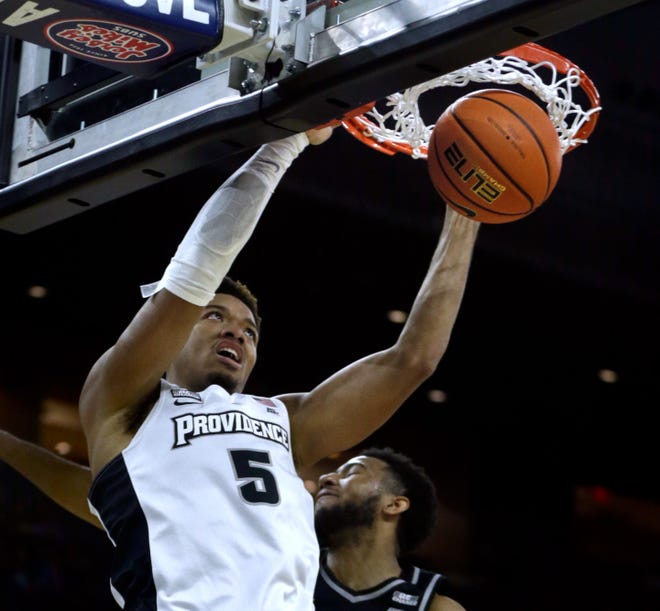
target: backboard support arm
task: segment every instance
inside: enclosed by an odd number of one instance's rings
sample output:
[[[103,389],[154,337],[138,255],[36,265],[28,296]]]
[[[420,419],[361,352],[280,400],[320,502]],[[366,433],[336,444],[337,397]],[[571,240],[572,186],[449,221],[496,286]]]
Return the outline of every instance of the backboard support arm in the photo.
[[[341,21],[342,7],[327,9],[323,29],[310,32],[288,15],[281,24],[290,28],[291,36],[282,43],[275,38],[260,47],[263,55],[220,57],[218,63],[199,61],[203,78],[52,141],[45,137],[30,150],[19,151],[12,159],[9,185],[0,190],[0,229],[25,234],[162,181],[289,134],[315,127],[373,100],[524,43],[536,41],[637,2],[632,0],[603,3],[599,0],[500,0],[470,3],[456,12],[441,15],[405,13],[398,30],[369,40],[369,19],[375,24],[404,5],[400,2],[375,2],[376,7]],[[273,82],[258,79],[259,58],[272,49],[280,50],[281,73]],[[296,28],[310,38],[306,63],[294,53]],[[352,49],[341,50],[342,41],[354,36],[358,19],[366,34],[364,40],[354,40]],[[18,137],[34,143],[37,125],[19,125]],[[38,88],[36,82],[27,91]]]

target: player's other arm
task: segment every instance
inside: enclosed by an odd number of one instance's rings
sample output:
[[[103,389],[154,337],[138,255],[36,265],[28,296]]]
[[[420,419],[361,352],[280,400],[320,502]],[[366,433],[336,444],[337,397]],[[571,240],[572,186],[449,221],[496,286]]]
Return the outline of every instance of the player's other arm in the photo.
[[[332,453],[353,447],[383,425],[411,394],[434,372],[448,345],[463,295],[479,224],[459,215],[447,208],[443,229],[428,270],[415,299],[409,316],[396,343],[389,348],[366,357],[346,367],[306,394],[287,395],[280,397],[287,405],[291,415],[294,456],[299,467],[312,464]]]
[[[91,483],[91,474],[89,468],[61,457],[37,445],[18,438],[3,430],[0,430],[0,459],[28,480],[52,500],[71,513],[101,529],[101,525],[90,511],[86,499]]]

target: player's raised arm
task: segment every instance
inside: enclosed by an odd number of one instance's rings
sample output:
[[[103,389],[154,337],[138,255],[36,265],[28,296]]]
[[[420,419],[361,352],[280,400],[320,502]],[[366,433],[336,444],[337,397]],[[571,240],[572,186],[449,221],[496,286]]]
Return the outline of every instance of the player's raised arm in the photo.
[[[180,244],[159,283],[143,287],[143,295],[149,298],[113,346],[94,365],[83,387],[80,400],[81,419],[88,443],[92,474],[96,473],[127,445],[133,434],[128,423],[133,423],[151,407],[162,376],[182,350],[231,265],[251,234],[272,193],[290,164],[310,142],[319,143],[328,137],[332,130],[328,128],[311,134],[300,133],[263,146],[215,192],[202,208]],[[173,381],[195,392],[195,380],[177,379]]]
[[[396,343],[389,348],[366,357],[344,368],[308,393],[280,396],[291,412],[294,455],[299,466],[309,465],[328,455],[354,446],[384,424],[402,404],[435,370],[447,347],[463,296],[479,223],[465,218],[447,208],[443,229],[429,268],[416,297],[409,316]]]
[[[91,483],[91,474],[89,468],[61,457],[40,446],[21,439],[3,430],[0,430],[0,459],[28,480],[52,500],[76,516],[101,529],[100,523],[90,511],[87,501],[87,496]]]

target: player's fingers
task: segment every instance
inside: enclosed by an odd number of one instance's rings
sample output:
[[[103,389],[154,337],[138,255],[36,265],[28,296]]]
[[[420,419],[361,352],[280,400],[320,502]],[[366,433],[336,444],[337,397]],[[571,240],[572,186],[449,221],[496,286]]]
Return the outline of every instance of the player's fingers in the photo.
[[[322,143],[329,139],[333,132],[336,126],[326,126],[323,127],[311,129],[306,132],[309,142],[313,145],[317,145]]]

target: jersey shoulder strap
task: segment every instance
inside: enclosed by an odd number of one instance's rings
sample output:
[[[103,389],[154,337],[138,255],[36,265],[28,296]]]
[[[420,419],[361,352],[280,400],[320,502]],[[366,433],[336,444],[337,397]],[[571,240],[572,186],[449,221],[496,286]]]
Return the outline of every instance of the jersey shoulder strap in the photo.
[[[417,588],[420,594],[419,606],[416,608],[420,611],[427,611],[432,601],[434,596],[438,591],[441,585],[445,582],[446,578],[443,574],[420,568],[411,564],[403,565],[402,577]]]

